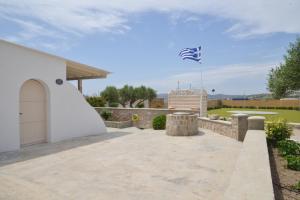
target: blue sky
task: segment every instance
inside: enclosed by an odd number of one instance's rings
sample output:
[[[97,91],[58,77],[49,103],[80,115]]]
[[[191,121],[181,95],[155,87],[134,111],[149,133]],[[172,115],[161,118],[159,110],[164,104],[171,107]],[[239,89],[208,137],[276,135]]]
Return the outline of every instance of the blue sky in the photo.
[[[6,1],[0,0],[0,34],[1,38],[61,56],[113,72],[105,79],[84,81],[84,93],[89,95],[97,93],[109,85],[120,87],[125,84],[134,85],[144,85],[152,87],[160,93],[168,91],[177,87],[178,80],[181,88],[188,88],[191,83],[193,88],[201,88],[201,71],[203,75],[203,85],[209,92],[213,87],[217,93],[234,94],[248,94],[266,92],[266,79],[268,71],[280,63],[289,43],[294,41],[300,32],[299,13],[300,1],[294,0],[281,1],[277,0],[270,1],[266,0],[241,1],[227,0],[222,1],[178,0],[157,1],[153,0],[122,0],[98,1],[94,0],[80,1],[60,1],[56,0],[41,2],[36,0],[20,1]],[[202,46],[202,64],[187,60],[181,60],[178,54],[182,48]]]

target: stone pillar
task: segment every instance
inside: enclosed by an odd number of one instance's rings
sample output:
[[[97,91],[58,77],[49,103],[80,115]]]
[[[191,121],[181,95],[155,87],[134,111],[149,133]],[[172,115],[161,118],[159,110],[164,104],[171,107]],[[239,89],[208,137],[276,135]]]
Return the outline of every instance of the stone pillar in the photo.
[[[200,98],[200,112],[199,116],[202,117],[207,117],[207,107],[208,95],[206,91],[207,90],[202,89],[201,91]]]
[[[232,130],[233,138],[237,139],[239,141],[243,141],[245,137],[246,133],[248,129],[248,119],[247,121],[248,115],[244,114],[234,114],[230,117],[232,117]]]
[[[261,116],[251,116],[253,117],[249,117],[248,120],[248,130],[264,130],[264,125],[265,117]]]

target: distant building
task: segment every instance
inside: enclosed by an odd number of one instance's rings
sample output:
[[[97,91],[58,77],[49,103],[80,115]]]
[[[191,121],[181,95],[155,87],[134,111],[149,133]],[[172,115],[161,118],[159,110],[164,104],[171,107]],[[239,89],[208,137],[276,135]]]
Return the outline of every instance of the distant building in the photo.
[[[168,107],[169,109],[188,110],[199,110],[200,112],[200,116],[206,116],[207,114],[207,105],[208,97],[207,92],[203,89],[201,90],[172,90],[168,95]]]

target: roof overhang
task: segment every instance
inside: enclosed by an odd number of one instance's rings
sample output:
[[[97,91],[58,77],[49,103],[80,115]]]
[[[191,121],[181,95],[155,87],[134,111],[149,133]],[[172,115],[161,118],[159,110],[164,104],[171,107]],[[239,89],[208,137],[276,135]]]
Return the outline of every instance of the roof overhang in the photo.
[[[106,78],[109,73],[110,75],[110,72],[97,68],[93,67],[83,64],[58,56],[41,51],[24,46],[0,39],[0,42],[15,46],[21,48],[40,54],[47,56],[49,56],[57,59],[62,60],[66,63],[67,72],[66,79],[69,80],[91,79],[93,79]]]
[[[66,60],[67,72],[67,80],[71,80],[90,79],[95,79],[106,78],[107,76],[110,72],[100,69],[83,64],[69,60]]]

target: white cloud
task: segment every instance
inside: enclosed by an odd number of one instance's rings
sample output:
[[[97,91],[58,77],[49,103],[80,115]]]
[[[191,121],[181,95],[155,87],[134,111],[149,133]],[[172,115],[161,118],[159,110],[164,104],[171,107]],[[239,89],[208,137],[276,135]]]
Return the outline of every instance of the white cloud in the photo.
[[[159,92],[167,92],[177,87],[177,81],[179,81],[182,88],[188,88],[190,84],[195,88],[201,88],[201,70],[202,72],[203,86],[209,90],[215,88],[219,92],[230,94],[243,94],[245,91],[247,94],[261,92],[266,92],[266,81],[267,75],[270,69],[278,64],[278,62],[273,62],[271,63],[247,64],[238,64],[219,66],[211,66],[204,69],[200,67],[191,71],[184,73],[177,74],[155,80],[143,81],[143,84],[151,86],[155,88],[159,88]],[[136,83],[137,86],[141,83]]]
[[[300,12],[298,12],[300,5],[300,0],[254,0],[250,1],[232,0],[212,0],[208,1],[192,0],[113,0],[106,1],[102,0],[66,0],[62,1],[58,0],[47,1],[31,0],[24,1],[12,0],[0,0],[0,12],[2,17],[14,19],[17,24],[23,29],[19,35],[22,38],[43,36],[52,37],[57,34],[52,33],[59,31],[61,36],[65,33],[71,33],[77,35],[83,35],[98,32],[104,32],[123,33],[130,30],[129,15],[150,11],[162,12],[170,15],[173,22],[183,13],[187,21],[196,20],[203,15],[213,16],[218,18],[230,20],[232,24],[226,32],[236,37],[241,38],[257,35],[266,34],[277,32],[292,33],[300,33]],[[46,26],[51,31],[44,31]],[[17,20],[23,20],[18,22]]]

